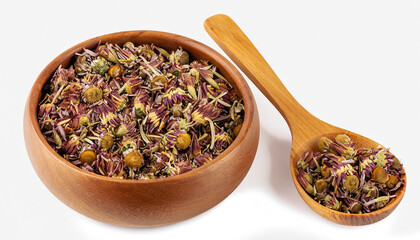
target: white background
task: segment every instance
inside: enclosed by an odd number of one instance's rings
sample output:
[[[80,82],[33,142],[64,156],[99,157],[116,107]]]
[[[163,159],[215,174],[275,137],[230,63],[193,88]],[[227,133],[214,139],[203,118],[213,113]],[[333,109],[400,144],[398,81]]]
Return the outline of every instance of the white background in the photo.
[[[1,151],[0,194],[0,239],[307,239],[419,239],[420,191],[419,157],[420,135],[419,95],[420,85],[420,1],[414,1],[225,1],[74,1],[14,1],[2,2],[0,18],[0,141]],[[32,168],[24,146],[22,123],[25,100],[36,77],[51,60],[65,50],[80,42],[99,35],[126,30],[157,30],[175,33],[195,39],[222,52],[204,30],[203,21],[217,12],[230,15],[254,43],[298,101],[311,112],[322,120],[369,137],[389,147],[404,163],[408,179],[407,192],[399,207],[387,218],[372,225],[357,227],[343,226],[327,221],[312,211],[301,199],[294,188],[289,170],[289,158],[291,143],[290,132],[283,118],[247,78],[258,104],[261,124],[259,149],[252,168],[240,186],[224,201],[209,211],[186,221],[167,226],[152,228],[131,228],[117,227],[92,220],[70,209],[54,197],[41,182]]]

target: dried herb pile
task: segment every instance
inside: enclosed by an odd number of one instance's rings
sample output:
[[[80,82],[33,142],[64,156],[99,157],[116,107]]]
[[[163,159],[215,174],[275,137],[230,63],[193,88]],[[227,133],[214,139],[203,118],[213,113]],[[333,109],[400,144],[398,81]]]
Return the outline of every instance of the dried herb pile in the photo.
[[[333,141],[323,136],[319,141],[318,146],[319,152],[306,151],[297,163],[298,171],[298,181],[308,194],[321,204],[331,209],[347,213],[368,213],[379,209],[385,206],[394,197],[397,190],[404,184],[401,178],[404,174],[403,167],[399,160],[386,148],[381,148],[373,149],[363,148],[355,149],[357,143],[352,142],[350,138],[344,134],[339,134]]]
[[[80,54],[76,54],[74,63],[67,69],[59,67],[53,76],[44,86],[43,95],[39,104],[38,118],[41,131],[51,146],[62,156],[75,165],[87,171],[110,177],[134,179],[148,179],[161,178],[181,174],[208,163],[226,149],[239,133],[243,122],[244,106],[227,80],[208,61],[200,60],[191,61],[188,53],[181,48],[171,52],[152,44],[136,46],[130,41],[122,46],[106,43],[92,50],[86,49]]]

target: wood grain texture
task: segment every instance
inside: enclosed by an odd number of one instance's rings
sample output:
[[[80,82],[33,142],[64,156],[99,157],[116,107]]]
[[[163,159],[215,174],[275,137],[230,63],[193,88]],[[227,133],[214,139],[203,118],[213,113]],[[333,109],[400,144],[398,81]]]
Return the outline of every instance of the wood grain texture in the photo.
[[[173,223],[193,217],[211,208],[227,197],[240,183],[247,173],[252,163],[256,153],[259,137],[259,120],[254,98],[247,84],[239,72],[228,60],[212,49],[196,41],[174,34],[152,31],[131,31],[110,34],[91,39],[74,46],[57,57],[40,73],[33,86],[27,100],[24,117],[24,134],[27,151],[34,169],[47,188],[59,199],[69,207],[91,218],[111,224],[136,227],[155,226]],[[130,41],[136,44],[152,43],[170,50],[176,49],[180,46],[189,53],[192,58],[209,60],[235,86],[236,90],[243,98],[245,113],[243,127],[236,139],[222,154],[208,164],[187,173],[167,178],[141,181],[110,178],[84,171],[65,160],[52,149],[46,141],[41,132],[37,120],[37,104],[41,96],[41,90],[46,81],[50,78],[59,65],[68,66],[76,52],[80,52],[84,48],[94,48],[100,41],[120,44]]]
[[[337,134],[346,134],[355,142],[359,142],[358,147],[376,147],[380,144],[372,140],[352,132],[334,126],[322,121],[315,117],[306,110],[295,100],[263,57],[248,38],[231,18],[221,14],[210,17],[205,21],[204,26],[208,33],[233,61],[252,81],[277,109],[285,119],[292,133],[292,147],[290,159],[290,168],[295,186],[300,195],[310,208],[325,218],[340,224],[351,225],[363,225],[376,222],[388,216],[399,204],[405,192],[406,186],[406,176],[402,177],[405,184],[397,193],[397,197],[390,201],[387,206],[377,211],[367,214],[349,214],[331,210],[314,201],[304,190],[300,185],[297,179],[297,162],[304,151],[310,149],[316,150],[317,143],[320,137],[325,136],[333,139]]]

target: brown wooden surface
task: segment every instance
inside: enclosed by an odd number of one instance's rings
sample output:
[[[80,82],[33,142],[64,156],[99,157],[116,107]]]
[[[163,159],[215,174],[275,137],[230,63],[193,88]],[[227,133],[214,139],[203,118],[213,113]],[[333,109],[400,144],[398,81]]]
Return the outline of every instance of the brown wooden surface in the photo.
[[[377,142],[362,136],[340,128],[331,125],[322,121],[315,117],[306,110],[296,101],[252,43],[231,18],[222,14],[209,17],[204,24],[205,29],[214,40],[272,103],[282,115],[288,124],[292,134],[292,147],[290,159],[290,167],[295,186],[300,195],[310,208],[322,216],[334,222],[347,225],[363,225],[373,223],[378,221],[389,215],[397,206],[401,200],[405,192],[406,184],[399,190],[396,197],[385,207],[377,211],[367,214],[347,214],[329,209],[315,202],[304,190],[297,181],[297,168],[296,163],[304,151],[308,149],[316,149],[317,142],[321,136],[325,136],[333,138],[338,134],[346,133],[354,141],[359,143],[357,147],[375,147],[379,145]],[[402,179],[406,182],[405,175]]]
[[[110,34],[91,39],[77,45],[58,56],[40,73],[33,86],[27,100],[24,118],[24,136],[29,157],[34,168],[41,180],[54,195],[69,207],[91,218],[111,224],[127,226],[155,226],[173,223],[193,217],[213,207],[229,195],[239,184],[248,172],[256,153],[259,137],[259,120],[257,110],[253,96],[247,84],[239,72],[229,61],[212,49],[200,43],[185,37],[167,33],[152,31],[130,31]],[[208,164],[189,172],[168,178],[142,181],[114,179],[84,171],[65,160],[54,151],[45,140],[40,130],[37,120],[37,104],[41,96],[41,88],[61,63],[66,68],[76,52],[80,52],[84,48],[94,48],[99,41],[122,44],[127,41],[131,41],[136,44],[147,43],[153,43],[167,49],[175,49],[181,46],[194,58],[210,60],[220,71],[237,89],[244,99],[245,115],[242,129],[232,145],[218,157]]]

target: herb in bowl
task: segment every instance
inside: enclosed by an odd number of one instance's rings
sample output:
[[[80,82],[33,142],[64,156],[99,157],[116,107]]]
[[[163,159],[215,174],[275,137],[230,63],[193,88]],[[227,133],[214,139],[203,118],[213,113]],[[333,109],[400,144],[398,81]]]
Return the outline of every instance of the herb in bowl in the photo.
[[[151,179],[168,177],[190,171],[211,161],[225,150],[238,135],[243,122],[244,108],[242,101],[235,92],[232,85],[206,60],[191,60],[188,53],[181,48],[170,52],[153,44],[136,46],[129,41],[122,46],[106,43],[92,50],[86,49],[75,56],[75,61],[67,68],[59,67],[53,76],[45,85],[42,99],[39,104],[38,121],[42,132],[50,146],[65,159],[84,170],[110,177],[126,179]]]

